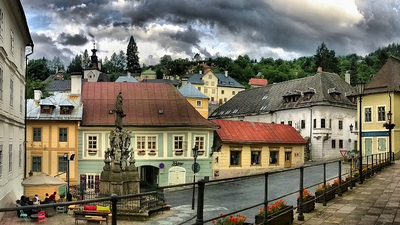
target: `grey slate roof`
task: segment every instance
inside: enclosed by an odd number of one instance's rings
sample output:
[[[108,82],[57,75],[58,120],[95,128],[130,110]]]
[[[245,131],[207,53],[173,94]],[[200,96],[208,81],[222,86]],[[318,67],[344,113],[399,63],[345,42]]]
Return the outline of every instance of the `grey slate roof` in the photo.
[[[27,99],[27,112],[26,119],[29,120],[82,120],[83,106],[81,102],[81,96],[73,96],[69,93],[57,93],[54,95],[40,100],[40,102],[36,102],[32,99]],[[46,114],[40,113],[40,105],[51,105],[55,107],[52,114]],[[60,114],[60,106],[72,106],[74,107],[71,114]]]
[[[129,77],[125,75],[126,76],[119,76],[117,80],[114,82],[138,82],[132,75]]]
[[[208,99],[208,97],[201,92],[189,82],[190,83],[188,83],[179,89],[179,92],[185,97],[193,98]]]
[[[52,92],[66,92],[71,90],[71,80],[52,80],[49,84],[47,88],[47,91]]]
[[[351,101],[347,96],[356,93],[356,90],[336,74],[324,72],[319,72],[313,76],[287,81],[275,84],[268,84],[267,86],[245,90],[240,92],[213,112],[209,118],[209,119],[233,117],[244,115],[250,115],[267,114],[276,111],[303,108],[313,106],[333,106],[345,108],[356,109],[356,104],[351,102]],[[284,96],[292,96],[296,95],[301,97],[295,102],[284,103]],[[310,100],[306,100],[301,93],[314,92]],[[340,100],[335,100],[331,94],[334,93],[340,93]]]
[[[214,74],[216,75],[218,79],[218,83],[217,85],[221,87],[229,87],[242,88],[244,89],[245,87],[229,76],[225,77],[225,74]],[[192,83],[193,84],[204,84],[204,82],[201,78],[206,74],[193,74],[193,75],[189,77],[188,82]]]
[[[364,93],[367,94],[385,93],[390,92],[399,92],[400,90],[400,60],[392,56],[387,60],[387,61],[377,73],[371,80],[368,84],[366,84]]]

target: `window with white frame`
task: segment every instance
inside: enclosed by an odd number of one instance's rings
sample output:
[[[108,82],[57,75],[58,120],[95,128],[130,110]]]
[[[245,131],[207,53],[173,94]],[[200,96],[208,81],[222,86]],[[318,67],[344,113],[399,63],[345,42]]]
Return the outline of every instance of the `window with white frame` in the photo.
[[[195,136],[195,146],[197,146],[199,151],[201,150],[202,151],[206,150],[205,149],[204,137],[202,136]]]
[[[174,150],[183,150],[183,138],[185,137],[181,136],[174,136]]]
[[[343,129],[343,122],[344,121],[340,120],[339,119],[338,124],[339,129]]]
[[[10,106],[13,106],[13,95],[14,97],[13,89],[14,83],[13,85],[13,81],[14,80],[10,79]]]
[[[0,7],[0,37],[4,36],[3,35],[3,23],[4,19],[3,15],[3,11]]]
[[[97,135],[89,135],[88,138],[88,149],[92,149],[97,150],[98,146],[98,139]]]
[[[139,150],[157,150],[157,136],[136,136],[136,149]]]
[[[87,175],[87,189],[95,189],[95,175]]]
[[[3,145],[0,145],[0,177],[2,177],[3,171]]]
[[[212,94],[215,94],[215,91],[217,90],[213,89],[212,90]]]
[[[196,106],[199,107],[203,106],[202,105],[202,104],[201,100],[197,100],[196,102]]]
[[[24,100],[23,97],[23,90],[20,90],[20,113],[22,113],[23,109],[23,104]]]
[[[364,119],[365,117],[365,122],[372,122],[372,111],[370,107],[364,109],[365,113]]]
[[[3,70],[0,66],[0,100],[3,100]]]
[[[68,129],[66,128],[59,128],[59,142],[67,142],[68,133]]]
[[[204,88],[204,93],[208,93],[208,88]]]
[[[12,163],[13,161],[12,148],[12,144],[9,144],[9,172],[13,171],[12,170],[12,165],[13,167]]]
[[[378,109],[378,121],[385,121],[386,119],[385,106],[379,106]]]
[[[22,144],[20,144],[19,147],[19,168],[23,167],[22,166]]]
[[[32,157],[32,172],[41,172],[41,157]]]
[[[10,50],[12,54],[14,51],[14,34],[13,30],[10,30]]]

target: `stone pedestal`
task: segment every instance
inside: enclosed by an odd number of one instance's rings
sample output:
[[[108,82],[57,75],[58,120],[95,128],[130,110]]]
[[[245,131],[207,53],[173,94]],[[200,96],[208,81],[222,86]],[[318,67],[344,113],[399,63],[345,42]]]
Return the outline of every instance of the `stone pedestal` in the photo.
[[[108,196],[114,193],[118,195],[118,196],[130,194],[136,194],[140,193],[140,183],[139,176],[137,171],[125,171],[117,173],[110,171],[102,171],[101,175],[100,184],[100,195]]]

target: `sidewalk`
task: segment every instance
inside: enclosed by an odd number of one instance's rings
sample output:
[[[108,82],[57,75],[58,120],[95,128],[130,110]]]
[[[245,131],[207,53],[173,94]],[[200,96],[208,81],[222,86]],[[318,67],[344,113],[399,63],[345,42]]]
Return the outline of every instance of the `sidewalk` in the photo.
[[[367,224],[396,224],[400,225],[400,211],[399,207],[400,199],[400,162],[397,162],[397,164],[393,164],[372,177],[366,180],[361,185],[357,184],[353,189],[346,192],[340,197],[336,196],[336,198],[328,202],[326,207],[319,203],[316,203],[315,209],[310,213],[304,213],[304,221],[298,221],[297,218],[298,214],[296,212],[295,217],[294,224],[310,224],[314,225],[323,224],[346,224],[353,225],[358,224],[362,225]]]

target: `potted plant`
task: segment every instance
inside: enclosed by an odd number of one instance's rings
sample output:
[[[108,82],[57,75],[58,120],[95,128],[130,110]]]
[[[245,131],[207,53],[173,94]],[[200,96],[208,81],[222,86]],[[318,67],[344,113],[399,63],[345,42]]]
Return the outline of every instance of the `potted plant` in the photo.
[[[347,183],[346,185],[345,180],[342,180],[341,185],[340,187],[339,184],[339,178],[335,178],[337,179],[334,179],[332,183],[332,187],[335,188],[335,193],[337,194],[339,193],[339,189],[340,189],[340,193],[342,193],[347,191]]]
[[[198,153],[197,151],[198,156],[200,156],[204,155],[205,151],[203,150],[198,150]]]
[[[148,155],[156,155],[156,151],[154,150],[150,150],[150,152],[148,152]]]
[[[320,184],[317,186],[315,195],[316,197],[316,202],[319,203],[323,203],[323,199],[324,191],[325,189],[325,200],[328,201],[334,198],[335,198],[335,190],[328,181],[326,184],[326,188],[323,184]]]
[[[93,155],[96,154],[97,154],[97,150],[89,149],[88,148],[88,153],[92,155],[93,153]]]
[[[145,150],[140,150],[136,153],[139,155],[145,155]]]
[[[354,187],[355,185],[355,181],[353,178],[352,180],[350,174],[346,176],[346,180],[345,180],[347,184],[348,187]]]
[[[364,178],[369,178],[371,173],[369,169],[367,168],[369,167],[364,167],[362,170],[362,171]]]
[[[264,209],[266,208],[260,208],[260,212],[259,214],[255,216],[255,224],[262,224],[264,220],[265,213],[267,213],[267,217],[270,225],[279,225],[292,224],[293,222],[293,206],[287,206],[287,202],[284,202],[281,198],[280,200],[267,206],[267,210]]]
[[[312,211],[315,207],[315,196],[312,196],[312,194],[309,190],[305,189],[303,191],[303,200],[302,198],[303,203],[302,212],[304,213],[308,213]],[[297,204],[299,208],[299,195],[298,193]]]
[[[248,223],[245,223],[247,217],[243,215],[239,215],[237,214],[236,216],[230,215],[229,217],[222,214],[221,214],[217,217],[220,217],[216,220],[213,220],[212,223],[218,225],[243,225]]]
[[[353,175],[353,178],[354,182],[358,182],[359,178],[359,170],[356,170]]]
[[[179,156],[183,154],[183,150],[176,150],[175,153],[175,155]]]
[[[383,124],[383,128],[384,127],[387,129],[392,129],[396,126],[395,125],[394,123],[390,123],[386,122]]]

